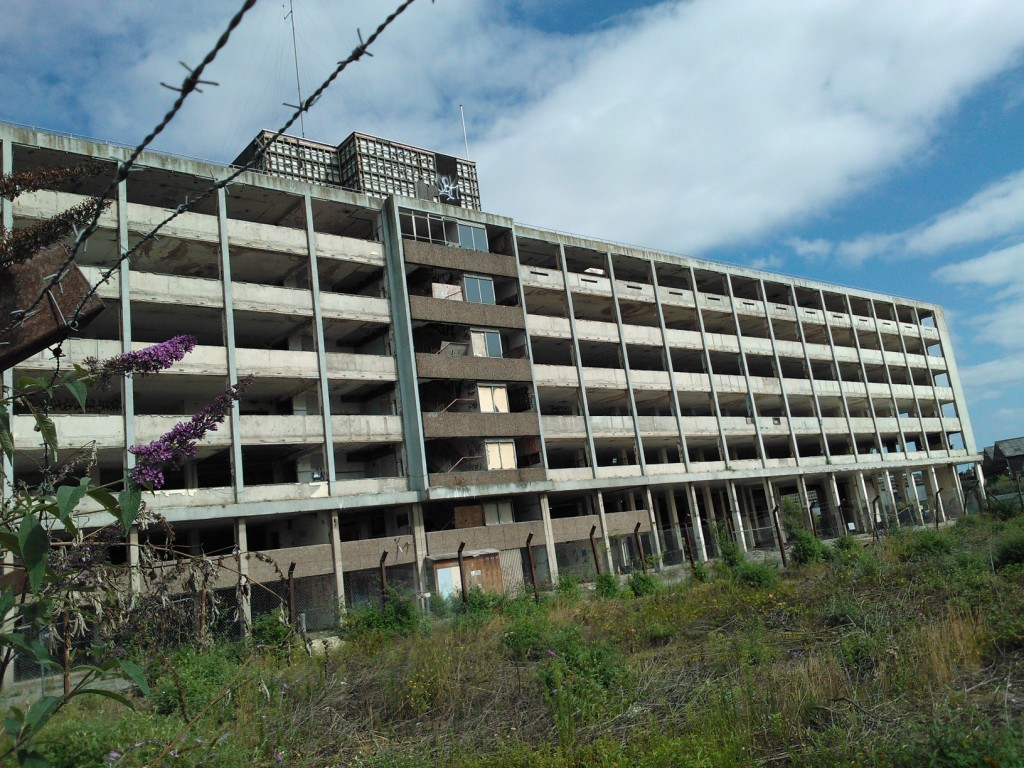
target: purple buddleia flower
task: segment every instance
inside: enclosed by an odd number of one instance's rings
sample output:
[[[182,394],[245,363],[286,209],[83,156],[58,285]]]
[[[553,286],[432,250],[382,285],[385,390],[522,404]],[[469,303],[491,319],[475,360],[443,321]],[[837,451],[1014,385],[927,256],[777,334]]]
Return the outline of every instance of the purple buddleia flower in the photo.
[[[130,473],[131,479],[138,485],[156,489],[161,488],[165,481],[163,468],[179,469],[186,460],[195,458],[197,450],[196,443],[204,438],[207,432],[216,430],[230,412],[233,402],[239,399],[243,391],[252,381],[254,377],[250,375],[240,380],[194,415],[190,420],[177,424],[168,432],[149,444],[131,446],[128,451],[136,456],[136,464]]]
[[[101,362],[94,359],[85,361],[87,367],[93,370],[98,380],[104,384],[114,377],[120,376],[145,375],[168,369],[180,360],[198,344],[196,337],[189,335],[178,335],[164,342],[150,346],[140,350],[125,353]]]

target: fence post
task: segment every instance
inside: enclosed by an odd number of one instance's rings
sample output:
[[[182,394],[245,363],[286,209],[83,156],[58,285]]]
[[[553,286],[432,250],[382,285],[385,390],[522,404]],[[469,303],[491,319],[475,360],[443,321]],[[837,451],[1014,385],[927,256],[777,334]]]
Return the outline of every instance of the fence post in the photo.
[[[690,529],[685,524],[681,526],[682,538],[682,543],[692,571],[695,567],[694,546],[690,538]]]
[[[387,578],[385,562],[388,556],[388,551],[384,550],[379,561],[379,571],[381,587],[381,602],[382,608],[386,605],[387,599]]]
[[[71,681],[70,677],[71,669],[70,646],[71,641],[68,612],[64,612],[63,617],[63,684],[64,696],[67,697],[71,695]]]
[[[533,586],[535,602],[539,602],[539,593],[534,558],[531,545],[534,534],[530,532],[526,540],[526,546],[528,558],[528,562]]]
[[[779,508],[777,505],[771,512],[772,519],[782,562],[783,568],[788,568],[788,564],[778,516]]]
[[[647,574],[647,568],[643,546],[642,541],[639,534],[641,523],[637,522],[634,528],[633,534],[639,555],[641,566],[644,574]]]
[[[597,575],[601,576],[601,568],[595,539],[596,525],[592,525],[589,536],[594,562]]]
[[[288,620],[289,626],[294,626],[295,609],[294,590],[294,571],[296,567],[296,563],[291,561],[287,575],[287,590],[288,612]]]
[[[468,599],[466,579],[465,574],[463,552],[466,544],[463,540],[460,544],[457,552],[460,577],[461,593],[463,603],[468,605]]]

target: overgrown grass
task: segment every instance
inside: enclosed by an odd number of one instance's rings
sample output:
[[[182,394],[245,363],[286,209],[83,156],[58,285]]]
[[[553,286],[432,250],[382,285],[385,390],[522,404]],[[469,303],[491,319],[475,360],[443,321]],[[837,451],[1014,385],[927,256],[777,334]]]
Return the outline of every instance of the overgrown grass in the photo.
[[[940,531],[899,531],[875,544],[844,537],[801,567],[787,571],[747,561],[739,552],[685,583],[666,586],[657,577],[603,578],[590,599],[571,578],[542,601],[471,593],[467,603],[440,603],[424,618],[406,597],[390,594],[386,604],[349,613],[344,645],[328,655],[280,654],[279,622],[262,627],[263,649],[238,673],[251,648],[233,645],[208,652],[180,651],[147,666],[156,694],[131,713],[108,703],[62,712],[44,739],[41,750],[57,765],[148,765],[192,717],[200,716],[162,764],[180,766],[441,766],[507,768],[514,766],[718,766],[778,765],[1013,766],[1024,764],[1024,701],[1013,692],[1024,685],[1024,568],[1018,556],[1024,525],[1016,519],[970,519]],[[211,703],[237,673],[229,695]]]

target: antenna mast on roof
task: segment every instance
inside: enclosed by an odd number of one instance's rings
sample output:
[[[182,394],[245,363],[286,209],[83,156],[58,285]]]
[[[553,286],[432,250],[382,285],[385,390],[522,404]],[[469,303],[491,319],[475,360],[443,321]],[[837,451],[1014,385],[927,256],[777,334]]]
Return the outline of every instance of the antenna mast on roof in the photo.
[[[293,44],[293,52],[295,71],[297,94],[298,92],[298,104],[294,105],[296,109],[303,104],[300,79],[296,37],[295,18],[293,0],[289,0],[289,12],[286,14],[285,19],[290,19]],[[304,121],[304,117],[301,112],[299,116],[301,136],[305,139]],[[294,106],[292,105],[284,104],[284,106]]]
[[[463,105],[460,104],[460,112],[462,121],[462,125],[464,134],[465,149],[466,155],[466,160],[470,160],[469,159],[468,134],[466,130],[466,125],[464,113]]]

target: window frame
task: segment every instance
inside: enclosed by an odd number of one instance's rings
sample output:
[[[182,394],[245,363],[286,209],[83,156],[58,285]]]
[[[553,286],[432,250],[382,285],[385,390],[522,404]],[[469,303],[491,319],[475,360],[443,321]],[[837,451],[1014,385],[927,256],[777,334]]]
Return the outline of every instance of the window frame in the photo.
[[[462,290],[463,300],[469,303],[476,303],[486,305],[496,305],[496,297],[493,277],[467,274],[463,276],[462,284],[463,282]],[[489,300],[488,302],[481,287],[486,284],[489,288]],[[471,298],[471,284],[477,290],[478,298]]]
[[[508,387],[506,383],[482,382],[477,384],[477,397],[478,407],[481,413],[494,413],[507,414],[511,412],[508,397]],[[489,392],[488,397],[492,407],[486,411],[484,408],[484,400],[483,393],[486,389]],[[500,408],[499,398],[494,397],[497,392],[503,393],[504,409]]]
[[[496,471],[514,469],[518,469],[518,459],[515,447],[515,441],[510,438],[496,438],[485,440],[485,463],[488,471]],[[492,466],[492,447],[497,449],[496,454],[499,466]],[[510,452],[511,466],[506,466],[506,461],[509,457]]]

